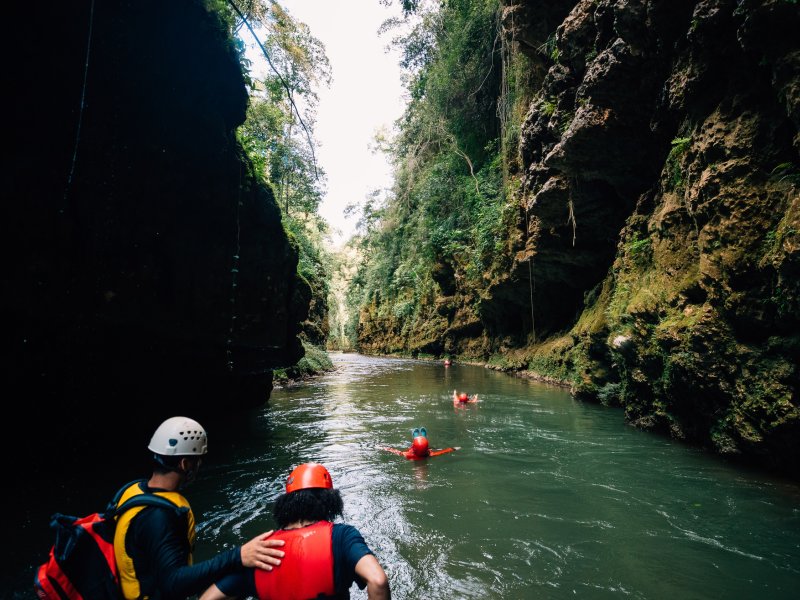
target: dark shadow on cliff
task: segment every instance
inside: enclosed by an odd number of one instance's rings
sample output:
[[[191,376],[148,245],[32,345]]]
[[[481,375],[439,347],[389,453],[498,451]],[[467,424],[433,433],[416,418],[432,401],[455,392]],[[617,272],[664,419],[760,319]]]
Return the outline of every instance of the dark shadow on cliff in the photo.
[[[89,3],[50,3],[10,7],[9,23],[35,23],[13,28],[10,44],[16,50],[10,61],[11,116],[7,126],[9,191],[5,205],[5,252],[3,311],[10,355],[6,363],[3,450],[7,465],[15,475],[37,477],[70,469],[111,470],[113,482],[138,463],[139,451],[160,421],[176,414],[188,414],[212,428],[215,419],[268,401],[274,368],[295,364],[304,354],[297,334],[308,309],[306,285],[297,277],[297,250],[288,240],[271,190],[256,181],[234,135],[245,116],[247,93],[238,59],[223,25],[196,0]]]

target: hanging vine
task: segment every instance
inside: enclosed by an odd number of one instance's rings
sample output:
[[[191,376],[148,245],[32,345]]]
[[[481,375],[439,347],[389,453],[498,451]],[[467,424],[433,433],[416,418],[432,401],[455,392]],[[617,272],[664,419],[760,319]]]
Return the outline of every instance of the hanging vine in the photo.
[[[94,15],[95,2],[92,0],[90,7],[89,21],[88,25],[87,40],[81,95],[76,132],[71,162],[62,199],[62,206],[59,212],[63,214],[66,208],[69,191],[71,187],[75,169],[81,133],[85,105],[89,65],[91,52],[91,45],[93,33]]]

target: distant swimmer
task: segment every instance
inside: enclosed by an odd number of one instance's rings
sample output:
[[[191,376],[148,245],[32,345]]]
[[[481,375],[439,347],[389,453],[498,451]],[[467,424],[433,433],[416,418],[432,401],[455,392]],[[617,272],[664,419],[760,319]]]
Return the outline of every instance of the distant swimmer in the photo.
[[[453,392],[453,404],[456,406],[462,404],[473,404],[478,402],[479,400],[478,394],[471,396],[464,392],[458,393],[455,389]]]
[[[451,366],[451,364],[452,364],[450,359],[445,359],[444,362],[444,366],[447,367]]]
[[[436,450],[430,449],[427,437],[427,430],[423,427],[413,429],[412,435],[413,439],[411,447],[404,451],[389,447],[384,447],[383,449],[411,460],[420,460],[455,451],[459,447],[452,447]]]

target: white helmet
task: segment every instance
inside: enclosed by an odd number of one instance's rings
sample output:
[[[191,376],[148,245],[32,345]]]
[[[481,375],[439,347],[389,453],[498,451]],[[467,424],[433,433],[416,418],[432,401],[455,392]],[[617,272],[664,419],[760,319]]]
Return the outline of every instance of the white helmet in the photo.
[[[149,444],[148,449],[157,454],[167,456],[205,455],[207,451],[207,435],[203,427],[195,420],[185,417],[172,417],[163,422],[154,433]]]

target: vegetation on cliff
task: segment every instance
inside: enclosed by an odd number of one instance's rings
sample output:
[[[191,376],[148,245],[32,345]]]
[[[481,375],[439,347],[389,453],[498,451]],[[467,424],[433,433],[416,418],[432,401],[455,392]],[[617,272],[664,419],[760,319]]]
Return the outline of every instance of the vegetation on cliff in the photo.
[[[349,300],[362,311],[350,311],[358,320],[358,328],[349,325],[353,343],[365,352],[431,354],[455,351],[454,342],[479,325],[476,311],[485,275],[508,259],[508,231],[516,216],[516,207],[508,200],[514,188],[518,126],[528,98],[527,66],[525,57],[512,51],[498,34],[499,16],[497,1],[478,2],[448,2],[440,8],[421,3],[415,10],[412,27],[394,41],[402,50],[402,65],[407,71],[410,102],[398,126],[398,135],[392,141],[380,140],[395,164],[395,185],[388,195],[374,194],[361,209],[359,251],[370,259],[362,263],[351,285]],[[386,23],[387,31],[398,23]]]
[[[798,217],[800,158],[800,65],[794,39],[800,23],[799,5],[785,0],[651,3],[592,0],[558,2],[459,0],[442,3],[403,3],[411,27],[396,40],[404,51],[410,101],[395,138],[384,146],[395,160],[396,182],[390,193],[372,198],[364,208],[360,241],[363,260],[350,288],[353,342],[363,352],[426,355],[455,354],[570,384],[576,396],[622,406],[630,423],[794,473],[800,457],[800,320],[800,224]]]
[[[309,306],[307,318],[303,321],[300,335],[306,356],[295,365],[275,370],[277,379],[292,379],[332,367],[324,352],[328,333],[328,299],[332,256],[323,244],[327,226],[317,212],[324,192],[325,171],[316,163],[314,130],[317,101],[316,89],[330,82],[330,65],[323,46],[311,33],[306,25],[294,19],[276,2],[257,1],[237,4],[238,12],[233,12],[229,5],[221,7],[233,21],[231,25],[245,37],[244,29],[258,41],[258,63],[269,67],[261,78],[250,75],[248,82],[250,97],[246,120],[238,130],[238,138],[260,178],[275,191],[287,235],[298,250],[298,275],[307,285],[308,292],[303,299]],[[248,61],[244,61],[245,70],[253,68]]]

